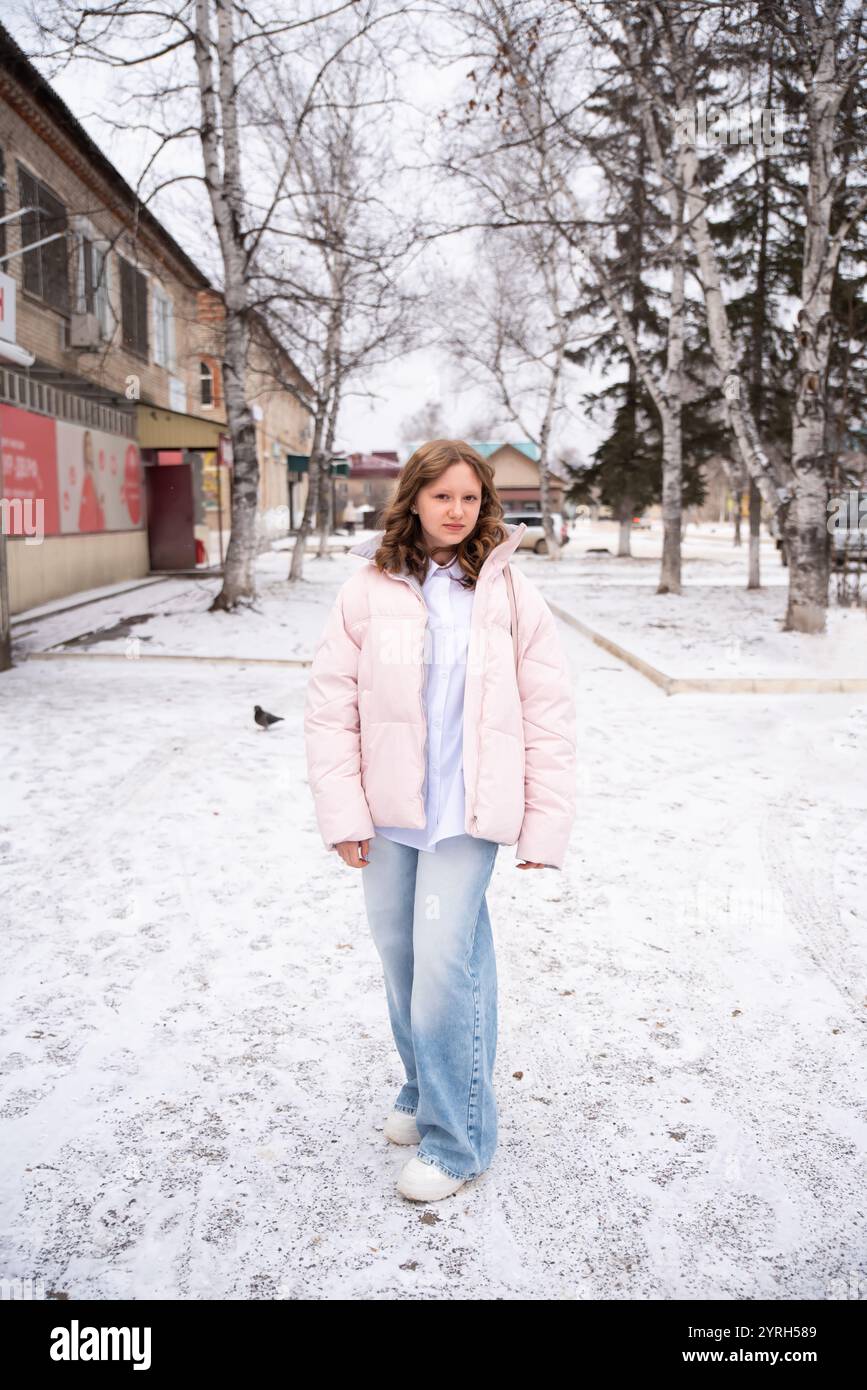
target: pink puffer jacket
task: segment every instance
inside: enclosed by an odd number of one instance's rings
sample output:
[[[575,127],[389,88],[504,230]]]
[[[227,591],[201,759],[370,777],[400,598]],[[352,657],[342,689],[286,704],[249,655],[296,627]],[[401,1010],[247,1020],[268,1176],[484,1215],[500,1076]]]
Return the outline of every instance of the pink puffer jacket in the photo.
[[[381,533],[349,551],[369,560],[342,585],[314,654],[305,700],[304,724],[308,774],[320,832],[328,850],[341,841],[373,839],[376,825],[421,828],[425,825],[426,723],[424,704],[424,654],[428,611],[419,582],[413,576],[378,571],[373,561]],[[506,845],[517,843],[517,858],[562,868],[576,809],[576,714],[570,674],[553,616],[541,593],[517,566],[512,566],[519,639],[517,674],[505,567],[527,526],[503,524],[509,535],[485,559],[477,581],[471,619],[464,701],[463,766],[466,796],[465,833]]]

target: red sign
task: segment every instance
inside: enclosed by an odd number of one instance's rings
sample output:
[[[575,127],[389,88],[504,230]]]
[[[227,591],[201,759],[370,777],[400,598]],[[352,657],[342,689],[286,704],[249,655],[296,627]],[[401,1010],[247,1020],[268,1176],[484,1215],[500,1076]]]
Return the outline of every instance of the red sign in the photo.
[[[0,434],[2,438],[2,491],[5,498],[35,502],[41,499],[44,507],[44,534],[57,534],[60,530],[55,424],[53,419],[3,404],[0,408]]]
[[[121,491],[130,519],[134,526],[138,526],[141,516],[141,501],[142,497],[141,480],[141,468],[138,448],[134,445],[130,444],[127,449],[125,462],[124,475]]]
[[[142,476],[139,446],[126,438],[91,429],[3,404],[0,408],[0,437],[2,441],[2,490],[4,498],[43,503],[44,535],[87,533],[136,529],[142,524]]]

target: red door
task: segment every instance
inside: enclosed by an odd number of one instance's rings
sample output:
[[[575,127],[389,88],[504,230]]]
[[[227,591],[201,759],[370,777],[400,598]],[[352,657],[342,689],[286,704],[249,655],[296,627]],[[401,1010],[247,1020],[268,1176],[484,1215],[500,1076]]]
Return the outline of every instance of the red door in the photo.
[[[176,570],[194,568],[196,561],[194,530],[194,516],[192,466],[189,462],[165,466],[150,466],[144,469],[147,487],[149,559],[151,571]]]

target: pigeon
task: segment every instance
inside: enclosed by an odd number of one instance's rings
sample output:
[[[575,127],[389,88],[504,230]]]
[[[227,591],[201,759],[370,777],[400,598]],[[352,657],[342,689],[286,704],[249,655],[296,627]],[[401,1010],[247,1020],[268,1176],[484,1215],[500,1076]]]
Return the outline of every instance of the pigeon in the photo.
[[[276,716],[264,710],[257,704],[254,707],[254,717],[257,725],[266,730],[274,723],[282,721],[284,717],[280,716]]]

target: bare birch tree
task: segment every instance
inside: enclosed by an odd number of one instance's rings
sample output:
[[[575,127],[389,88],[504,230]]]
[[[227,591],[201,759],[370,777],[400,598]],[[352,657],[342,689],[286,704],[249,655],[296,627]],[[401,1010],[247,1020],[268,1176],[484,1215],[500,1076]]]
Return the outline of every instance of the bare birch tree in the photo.
[[[668,278],[665,368],[659,373],[631,321],[628,300],[606,262],[605,246],[611,230],[604,208],[599,216],[583,205],[576,191],[582,147],[573,123],[584,102],[566,80],[583,30],[572,22],[568,5],[511,3],[507,0],[483,0],[450,13],[471,37],[476,91],[469,104],[478,142],[459,158],[451,149],[446,166],[473,184],[493,227],[548,225],[567,243],[573,256],[583,257],[658,412],[663,432],[663,553],[658,592],[680,592],[683,473],[682,409],[684,396],[683,367],[685,316],[686,243],[681,149],[665,150],[648,103],[638,99],[662,187],[667,213],[665,268]],[[539,172],[520,201],[514,197],[515,181],[497,182],[497,161],[504,159],[510,167],[518,160]],[[591,29],[605,34],[615,53],[625,49],[627,35],[618,40],[593,19]]]
[[[774,3],[761,9],[791,44],[800,62],[808,109],[808,163],[804,213],[806,230],[797,331],[798,384],[794,410],[791,459],[788,467],[773,458],[761,439],[749,401],[748,380],[739,361],[723,295],[723,275],[708,216],[713,194],[702,186],[694,141],[685,138],[682,177],[691,234],[700,267],[711,340],[719,365],[728,418],[746,468],[775,515],[787,539],[790,578],[785,630],[808,632],[824,631],[828,596],[827,536],[826,380],[831,338],[831,295],[840,252],[855,223],[867,206],[867,193],[859,192],[832,233],[831,210],[850,165],[841,163],[836,144],[836,117],[865,57],[864,5],[832,0],[825,4],[806,3],[794,9]],[[660,38],[659,52],[668,68],[690,73],[698,23],[708,6],[640,5],[652,18]],[[632,68],[648,105],[657,101],[654,74]],[[693,89],[681,109],[696,111],[698,93]],[[660,113],[671,121],[671,111]]]
[[[542,114],[542,122],[550,143],[581,149],[585,126],[582,88],[558,80],[558,62],[579,70],[576,35],[589,34],[608,48],[635,84],[636,106],[645,125],[659,185],[669,203],[672,321],[669,328],[665,379],[654,383],[654,398],[666,433],[665,550],[661,588],[674,577],[677,525],[678,412],[682,409],[682,248],[685,237],[694,249],[723,410],[750,479],[788,543],[790,586],[785,626],[788,630],[822,631],[827,601],[828,366],[833,327],[831,305],[840,254],[865,206],[863,145],[854,158],[851,143],[840,138],[839,114],[864,62],[864,0],[806,0],[794,6],[777,1],[750,7],[701,0],[674,4],[667,0],[585,5],[579,0],[484,0],[471,5],[443,4],[472,38],[473,76],[484,79],[470,104],[476,112],[489,111],[487,156],[522,139],[504,124],[496,131],[493,113],[500,117],[512,106]],[[723,264],[711,216],[726,194],[713,173],[706,185],[696,146],[677,129],[684,113],[694,112],[716,82],[723,90],[729,78],[727,52],[720,35],[741,20],[769,28],[797,59],[806,100],[809,137],[803,205],[806,230],[797,331],[797,392],[793,410],[791,465],[763,438],[750,402],[750,375],[743,367],[726,305]],[[568,160],[562,162],[564,199],[573,206],[569,217],[557,214],[564,232],[584,247],[634,360],[640,357],[641,344],[630,340],[630,325],[599,251],[605,241],[570,177]],[[640,33],[652,35],[653,43],[638,47]],[[755,526],[759,496],[752,496],[751,512]]]
[[[830,465],[827,449],[830,422],[827,387],[832,334],[831,299],[841,252],[856,222],[867,210],[867,166],[861,149],[860,172],[837,140],[842,104],[867,63],[865,4],[836,0],[806,2],[794,7],[774,1],[766,7],[770,22],[797,62],[806,96],[808,152],[808,176],[804,204],[805,232],[800,305],[796,318],[797,380],[791,449],[792,501],[784,516],[791,573],[786,627],[803,632],[823,631],[828,600],[828,484]],[[861,174],[846,211],[832,228],[834,206],[851,176]]]
[[[301,122],[289,89],[274,90],[266,79],[257,105],[271,163],[286,166],[294,194],[271,220],[269,241],[255,278],[255,304],[287,349],[305,363],[305,373],[312,386],[313,429],[308,494],[287,577],[292,581],[301,580],[308,536],[318,526],[320,556],[325,556],[332,525],[330,468],[338,435],[340,411],[349,394],[371,394],[364,381],[372,370],[420,344],[420,292],[407,281],[422,232],[410,209],[397,215],[386,198],[391,126],[400,107],[390,88],[386,56],[368,70],[348,58],[335,60],[323,76],[315,109],[306,116],[303,139],[295,138]]]
[[[395,13],[378,0],[339,0],[329,6],[306,0],[289,14],[267,0],[105,0],[84,7],[69,0],[44,0],[33,11],[43,38],[46,58],[68,62],[80,56],[142,78],[137,91],[139,118],[129,124],[148,137],[149,153],[138,185],[145,205],[171,185],[191,181],[204,185],[210,210],[210,227],[218,248],[221,288],[225,303],[224,390],[233,457],[232,524],[222,587],[211,608],[231,609],[254,600],[259,472],[254,421],[245,390],[251,336],[252,282],[278,213],[294,193],[290,175],[304,131],[330,63]],[[251,190],[244,178],[251,145],[263,132],[249,120],[249,108],[268,75],[274,88],[287,83],[304,86],[304,99],[296,103],[299,121],[269,188]],[[311,35],[318,30],[330,35],[331,44],[310,76],[305,62]],[[160,176],[155,172],[168,151],[176,152],[182,166]],[[190,147],[198,144],[198,161]]]
[[[556,420],[563,408],[565,345],[576,333],[565,312],[575,293],[564,241],[548,228],[538,227],[485,233],[480,241],[479,271],[451,283],[443,294],[443,348],[459,373],[462,386],[473,380],[486,394],[507,426],[516,426],[523,440],[536,444],[538,454],[540,506],[549,559],[559,561],[563,555],[559,535],[555,534],[551,513],[551,471]]]

